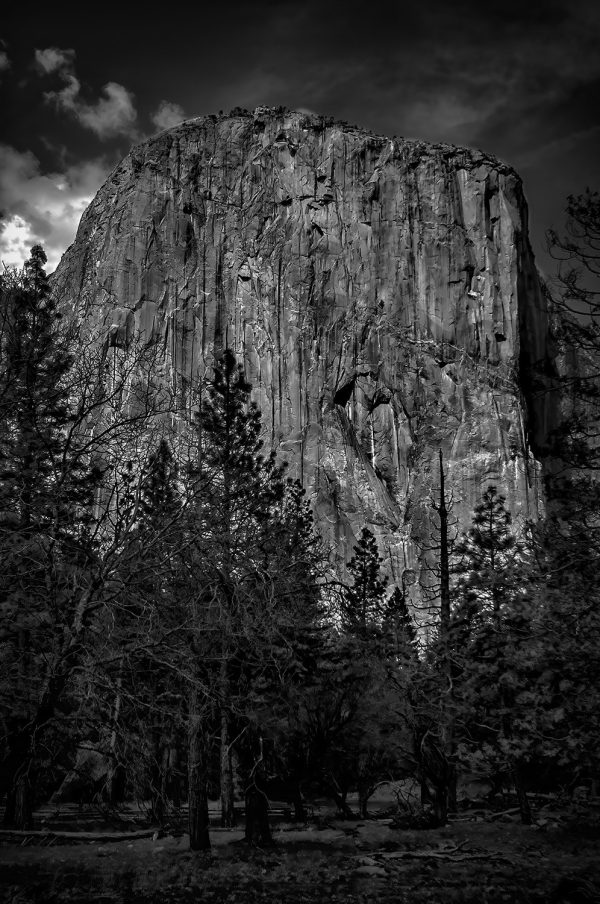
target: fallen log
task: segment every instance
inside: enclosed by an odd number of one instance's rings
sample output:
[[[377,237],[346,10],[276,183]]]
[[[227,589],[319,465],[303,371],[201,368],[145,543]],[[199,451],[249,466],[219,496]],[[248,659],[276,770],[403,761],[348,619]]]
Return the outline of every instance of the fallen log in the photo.
[[[40,841],[63,840],[75,843],[79,842],[83,843],[98,842],[115,842],[137,840],[151,837],[157,832],[156,827],[152,829],[128,832],[82,832],[54,830],[49,829],[33,830],[0,829],[0,841],[10,841],[19,842],[23,845],[36,840]]]
[[[520,807],[515,807],[499,812],[492,813],[488,818],[491,820],[494,820],[506,815],[515,815],[520,813]]]
[[[389,852],[375,853],[371,855],[374,858],[378,858],[383,861],[397,859],[436,859],[449,861],[457,863],[479,860],[492,860],[505,862],[512,865],[515,862],[501,855],[491,853],[471,854],[467,852],[456,854],[451,852],[429,851],[403,851],[401,852]]]

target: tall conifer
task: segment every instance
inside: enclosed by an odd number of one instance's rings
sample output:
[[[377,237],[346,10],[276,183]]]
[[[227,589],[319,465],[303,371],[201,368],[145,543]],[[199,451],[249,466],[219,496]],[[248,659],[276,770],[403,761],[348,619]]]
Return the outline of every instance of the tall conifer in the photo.
[[[490,485],[475,508],[472,525],[463,540],[463,576],[457,589],[458,601],[451,623],[452,653],[455,666],[454,683],[457,716],[455,725],[459,752],[468,761],[487,762],[491,773],[507,771],[512,774],[519,801],[522,822],[531,823],[531,813],[522,778],[522,767],[531,752],[534,739],[529,727],[534,723],[534,708],[524,693],[530,680],[531,657],[527,650],[533,613],[523,560],[527,550],[513,533],[511,516],[495,487]]]
[[[364,527],[358,542],[354,548],[354,554],[347,567],[353,583],[344,591],[341,605],[343,626],[347,632],[363,639],[368,639],[373,633],[377,634],[384,613],[387,578],[380,575],[381,560],[375,537],[369,529]]]
[[[33,765],[38,731],[52,717],[59,689],[64,686],[75,647],[67,657],[56,656],[72,614],[73,587],[85,585],[87,570],[96,552],[87,527],[87,516],[99,478],[98,469],[89,466],[74,446],[70,429],[78,403],[71,398],[68,377],[74,362],[68,332],[64,328],[44,270],[46,259],[43,249],[35,245],[21,275],[2,280],[2,330],[0,336],[0,604],[5,628],[2,638],[2,656],[7,673],[3,689],[12,695],[8,721],[8,750],[1,772],[8,793],[5,821],[24,826],[30,821],[31,795],[35,779]]]
[[[237,694],[236,678],[241,651],[248,649],[248,639],[255,637],[255,627],[260,604],[257,592],[265,537],[284,492],[283,469],[277,466],[274,452],[265,457],[262,453],[261,413],[250,397],[251,387],[232,353],[228,348],[214,366],[214,373],[207,386],[197,418],[198,460],[191,470],[191,478],[197,482],[200,491],[194,506],[196,517],[195,532],[198,537],[198,564],[206,597],[210,600],[216,623],[214,656],[218,667],[217,691],[220,713],[221,785],[222,821],[225,826],[234,823],[232,759],[232,715]]]

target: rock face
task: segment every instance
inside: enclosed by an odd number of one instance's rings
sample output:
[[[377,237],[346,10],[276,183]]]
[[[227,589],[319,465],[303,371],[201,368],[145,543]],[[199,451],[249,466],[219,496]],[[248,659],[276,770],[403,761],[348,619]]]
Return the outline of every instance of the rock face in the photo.
[[[267,443],[281,451],[310,492],[323,533],[335,542],[340,558],[346,561],[364,524],[377,535],[392,580],[409,584],[422,566],[421,542],[430,533],[431,499],[439,484],[438,449],[442,449],[456,517],[466,528],[475,502],[489,483],[498,484],[517,520],[537,517],[542,501],[539,463],[548,426],[547,404],[534,398],[535,377],[550,367],[547,319],[527,235],[527,211],[520,180],[511,168],[482,152],[378,136],[314,115],[258,107],[254,112],[190,120],[133,149],[104,185],[84,215],[76,239],[64,257],[54,279],[80,316],[112,324],[122,339],[140,329],[159,343],[184,385],[210,366],[215,352],[229,345],[243,363],[264,416]]]

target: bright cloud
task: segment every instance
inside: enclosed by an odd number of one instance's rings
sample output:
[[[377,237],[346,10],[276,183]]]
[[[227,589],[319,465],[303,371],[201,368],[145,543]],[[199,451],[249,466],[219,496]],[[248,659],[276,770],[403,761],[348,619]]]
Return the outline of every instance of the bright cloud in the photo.
[[[94,161],[69,168],[63,173],[42,174],[38,159],[30,152],[21,153],[8,145],[0,145],[0,209],[2,216],[0,223],[0,261],[9,266],[21,266],[33,244],[43,244],[48,258],[48,273],[55,269],[63,252],[73,240],[81,215],[105,178],[108,167],[103,161]]]
[[[91,130],[102,140],[120,135],[127,135],[133,138],[138,137],[135,125],[137,117],[133,93],[118,83],[112,81],[103,86],[101,97],[94,102],[88,102],[82,96],[81,85],[74,68],[75,50],[51,47],[35,51],[35,65],[38,72],[45,75],[56,73],[64,83],[62,89],[45,92],[45,99],[75,118],[82,126]]]
[[[75,117],[81,125],[96,133],[102,139],[122,134],[133,137],[136,135],[135,124],[137,114],[134,104],[134,95],[123,86],[114,82],[107,83],[102,89],[104,96],[94,103],[88,103],[81,98],[81,86],[79,81],[73,74],[67,74],[65,87],[59,91],[47,92],[45,96],[50,101],[54,102],[57,106]]]
[[[159,130],[167,129],[176,126],[186,118],[186,114],[181,106],[175,103],[163,100],[151,117],[152,122],[156,125]]]

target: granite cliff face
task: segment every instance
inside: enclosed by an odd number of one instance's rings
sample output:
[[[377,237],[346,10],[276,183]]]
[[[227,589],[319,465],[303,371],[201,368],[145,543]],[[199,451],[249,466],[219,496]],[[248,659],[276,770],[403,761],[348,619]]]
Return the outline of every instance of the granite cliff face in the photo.
[[[123,340],[139,329],[152,336],[184,383],[209,367],[215,351],[229,345],[243,362],[264,415],[267,443],[281,450],[311,493],[322,529],[346,560],[364,523],[378,535],[390,575],[398,582],[420,570],[419,542],[429,531],[430,495],[438,487],[438,450],[442,448],[454,497],[454,515],[467,524],[474,504],[490,481],[502,488],[517,519],[536,518],[541,504],[539,456],[543,453],[548,413],[530,388],[550,360],[546,314],[527,237],[527,212],[520,180],[512,169],[482,152],[377,136],[315,115],[260,108],[253,112],[190,120],[133,149],[97,194],[54,278],[80,316],[111,325]]]

